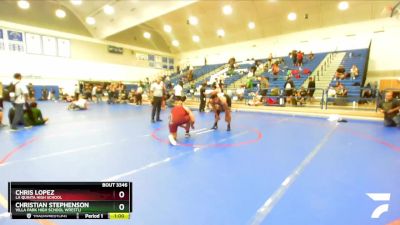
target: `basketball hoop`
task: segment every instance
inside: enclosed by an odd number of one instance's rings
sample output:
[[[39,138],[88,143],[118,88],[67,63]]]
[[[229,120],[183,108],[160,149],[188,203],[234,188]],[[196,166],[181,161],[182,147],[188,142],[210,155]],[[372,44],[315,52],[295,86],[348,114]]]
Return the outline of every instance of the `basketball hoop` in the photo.
[[[391,17],[391,18],[400,19],[400,1],[393,6],[391,5],[384,7],[384,8],[381,13],[383,17],[384,16]]]
[[[400,0],[392,9],[390,17],[397,19],[400,19]]]

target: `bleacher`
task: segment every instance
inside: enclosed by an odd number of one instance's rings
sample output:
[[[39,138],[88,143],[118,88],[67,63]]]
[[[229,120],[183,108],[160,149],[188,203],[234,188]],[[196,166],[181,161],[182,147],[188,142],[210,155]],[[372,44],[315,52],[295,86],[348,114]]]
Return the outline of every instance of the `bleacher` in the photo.
[[[208,73],[220,67],[225,64],[214,64],[210,65],[206,65],[198,67],[194,67],[193,74],[193,79],[195,80]],[[181,74],[177,74],[173,76],[170,77],[170,79],[171,83],[176,84],[177,84],[180,79],[185,75],[186,75],[187,70],[186,70]]]
[[[354,50],[346,51],[346,54],[341,63],[345,68],[346,73],[349,73],[353,65],[357,65],[359,72],[359,76],[355,79],[349,78],[342,80],[338,80],[332,79],[330,86],[335,86],[337,81],[340,81],[345,87],[348,90],[347,101],[357,101],[360,96],[361,92],[361,85],[365,75],[366,77],[365,68],[367,59],[368,49],[360,49],[358,50]]]
[[[301,70],[300,72],[299,67],[294,65],[292,59],[288,57],[289,56],[283,58],[285,62],[284,66],[280,68],[281,70],[278,75],[278,79],[274,81],[274,77],[271,72],[265,72],[261,75],[269,78],[269,80],[270,88],[274,88],[276,87],[282,89],[286,81],[287,73],[288,70],[298,70],[299,72],[300,78],[296,79],[294,76],[292,79],[294,83],[296,88],[300,88],[307,79],[309,75],[313,72],[328,53],[316,53],[313,60],[309,61],[307,57],[307,54],[305,55],[303,61],[303,65]],[[311,73],[307,75],[302,73],[306,69],[307,69],[311,71]]]
[[[253,65],[254,64],[244,63],[243,64],[239,64],[238,68],[229,76],[224,80],[224,84],[226,88],[227,87],[238,80],[242,78],[242,77],[247,75],[249,73],[247,72]],[[244,72],[239,72],[242,71]]]

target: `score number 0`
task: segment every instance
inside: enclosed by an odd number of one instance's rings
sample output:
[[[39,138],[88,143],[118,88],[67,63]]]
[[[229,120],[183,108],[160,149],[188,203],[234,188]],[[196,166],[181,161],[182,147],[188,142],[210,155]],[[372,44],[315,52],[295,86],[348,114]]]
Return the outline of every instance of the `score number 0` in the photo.
[[[123,199],[125,196],[125,192],[124,191],[120,191],[118,195],[120,199]],[[125,209],[125,205],[123,204],[119,204],[119,210],[123,211]]]

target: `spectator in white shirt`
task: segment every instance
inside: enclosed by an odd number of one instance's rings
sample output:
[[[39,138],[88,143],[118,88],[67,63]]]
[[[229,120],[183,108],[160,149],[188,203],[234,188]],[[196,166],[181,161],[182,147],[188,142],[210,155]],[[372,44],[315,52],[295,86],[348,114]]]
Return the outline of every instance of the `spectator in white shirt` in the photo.
[[[175,101],[180,101],[182,99],[183,95],[183,83],[182,81],[178,81],[180,82],[174,87],[174,91]]]
[[[28,98],[28,93],[29,93],[26,85],[22,83],[22,77],[20,73],[16,73],[15,75],[14,73],[14,81],[11,83],[13,84],[15,88],[15,92],[10,92],[10,97],[13,101],[13,105],[15,109],[15,115],[12,122],[11,127],[12,132],[17,130],[17,126],[20,122],[24,122],[23,115],[23,108]]]

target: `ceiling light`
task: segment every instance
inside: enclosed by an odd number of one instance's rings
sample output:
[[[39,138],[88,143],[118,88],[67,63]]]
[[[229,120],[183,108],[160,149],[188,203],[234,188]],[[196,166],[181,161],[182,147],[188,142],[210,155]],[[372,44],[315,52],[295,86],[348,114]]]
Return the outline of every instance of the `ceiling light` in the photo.
[[[81,5],[82,4],[82,0],[70,0],[70,2],[74,5]]]
[[[349,8],[349,3],[347,1],[343,1],[341,2],[340,2],[338,6],[339,10],[343,10],[341,11],[346,10]]]
[[[143,38],[150,39],[151,38],[151,34],[148,32],[144,32],[143,36],[145,37]]]
[[[30,3],[28,1],[24,0],[19,0],[17,3],[20,8],[23,9],[29,9],[30,7]]]
[[[104,13],[108,15],[110,15],[114,13],[114,8],[113,7],[109,5],[105,5],[103,9]]]
[[[231,6],[232,5],[225,5],[223,8],[223,13],[226,15],[230,15],[231,14],[233,10]]]
[[[249,22],[248,25],[249,30],[250,29],[254,29],[255,27],[255,23],[253,22]]]
[[[168,33],[170,33],[172,31],[172,27],[169,25],[164,25],[164,31]]]
[[[288,14],[288,20],[293,21],[297,19],[297,14],[293,12],[292,12]]]
[[[178,40],[173,40],[172,43],[173,46],[178,47],[180,43],[179,42]]]
[[[224,30],[222,29],[218,29],[217,32],[218,37],[223,37],[225,34]]]
[[[91,17],[87,17],[86,19],[86,23],[90,25],[94,25],[96,22],[95,18]]]
[[[191,16],[190,16],[188,20],[188,23],[191,25],[197,25],[198,24],[198,20],[197,17]]]
[[[199,42],[200,41],[200,37],[196,35],[194,35],[193,34],[192,39],[194,42]]]
[[[57,9],[55,12],[56,16],[60,18],[64,18],[66,16],[66,12],[65,11],[61,9]]]

